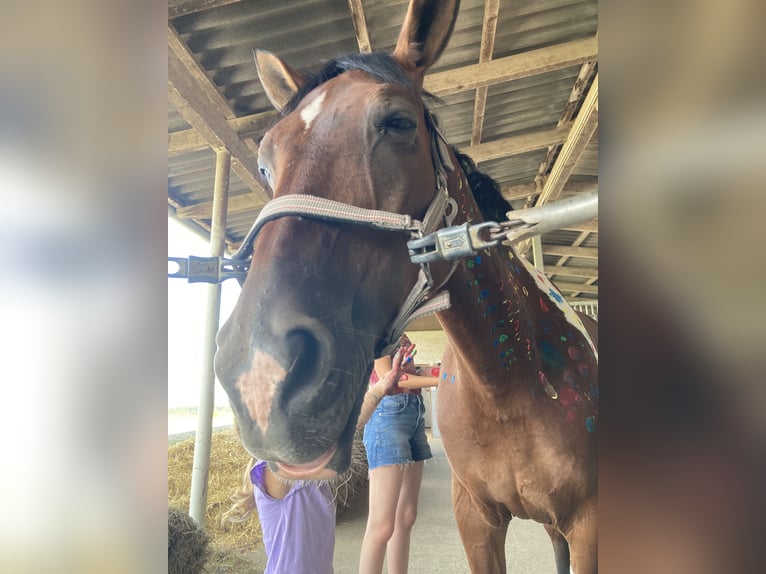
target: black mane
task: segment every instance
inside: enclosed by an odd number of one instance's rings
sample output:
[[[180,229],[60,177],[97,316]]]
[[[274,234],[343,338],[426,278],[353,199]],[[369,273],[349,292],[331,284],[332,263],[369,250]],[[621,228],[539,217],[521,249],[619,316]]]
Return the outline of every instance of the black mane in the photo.
[[[453,150],[470,186],[479,209],[485,221],[493,221],[500,222],[507,219],[506,213],[513,209],[510,203],[502,197],[499,185],[491,177],[480,171],[470,157],[460,152],[453,146]]]

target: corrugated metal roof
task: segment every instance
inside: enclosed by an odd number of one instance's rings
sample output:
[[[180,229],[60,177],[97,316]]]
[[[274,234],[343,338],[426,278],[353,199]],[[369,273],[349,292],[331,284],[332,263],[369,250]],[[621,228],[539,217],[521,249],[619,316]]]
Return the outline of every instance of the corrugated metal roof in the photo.
[[[252,53],[254,47],[271,51],[295,68],[313,70],[332,57],[360,51],[348,0],[313,0],[289,3],[284,0],[204,0],[170,1],[169,14],[184,14],[169,18],[169,34],[177,34],[182,49],[203,73],[193,81],[209,83],[225,104],[224,114],[238,134],[245,129],[230,122],[242,117],[248,119],[247,134],[239,136],[252,160],[256,154],[252,138],[258,139],[273,110],[258,81]],[[581,106],[596,70],[589,67],[585,78],[580,78],[583,63],[576,62],[510,81],[493,81],[488,87],[480,143],[499,142],[516,136],[553,131],[570,125]],[[549,49],[568,42],[595,37],[598,29],[598,6],[596,0],[506,0],[500,2],[492,59],[524,55],[533,50]],[[168,108],[169,157],[168,172],[168,199],[180,218],[208,230],[216,155],[178,110]],[[479,168],[497,180],[516,208],[533,203],[535,195],[525,201],[524,193],[536,192],[535,182],[547,177],[560,154],[562,140],[550,148],[511,150],[499,157],[479,162]],[[429,71],[429,75],[454,72],[479,62],[485,7],[485,0],[463,0],[452,38],[438,63]],[[470,89],[444,95],[435,109],[448,140],[470,154],[476,90]],[[374,50],[392,51],[407,8],[407,0],[363,0],[362,5],[370,44]],[[227,241],[231,247],[244,237],[263,202],[234,171],[230,177],[230,206],[227,225]],[[585,184],[598,184],[598,138],[595,134],[589,143],[579,146],[573,168],[570,164],[564,194],[573,186],[579,192]],[[544,248],[598,249],[597,223],[585,229],[560,231],[543,236]],[[545,255],[545,264],[598,269],[590,250],[587,257]],[[597,282],[597,269],[591,278],[567,277],[566,283]],[[580,293],[577,298],[596,298],[598,293]],[[578,99],[570,104],[572,93]]]

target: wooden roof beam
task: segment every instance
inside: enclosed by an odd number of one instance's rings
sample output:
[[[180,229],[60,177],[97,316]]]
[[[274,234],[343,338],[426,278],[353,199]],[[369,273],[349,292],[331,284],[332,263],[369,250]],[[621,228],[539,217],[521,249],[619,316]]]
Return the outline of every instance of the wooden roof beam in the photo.
[[[369,53],[372,51],[371,43],[369,38],[362,0],[348,0],[350,10],[357,41],[360,52]]]
[[[598,278],[598,267],[587,267],[555,265],[546,265],[544,269],[544,273],[549,276],[560,276],[558,275],[577,277],[582,277],[591,279]]]
[[[240,117],[227,120],[228,125],[235,131],[240,139],[252,138],[259,139],[275,122],[279,113],[275,111],[269,111]],[[207,142],[195,129],[189,129],[168,134],[168,156],[171,157],[205,149],[209,147]]]
[[[598,250],[597,248],[550,245],[543,244],[543,254],[546,255],[566,256],[586,258],[598,259]]]
[[[169,102],[179,113],[207,142],[214,149],[227,149],[231,154],[231,168],[251,191],[254,205],[267,202],[268,195],[259,183],[257,162],[252,151],[229,125],[226,120],[227,115],[233,115],[229,106],[221,101],[221,96],[203,72],[204,79],[200,77],[200,69],[172,26],[168,24],[168,94]]]
[[[534,181],[529,183],[521,184],[511,186],[503,187],[500,192],[506,200],[510,201],[527,198],[531,196],[539,195],[540,191]],[[587,181],[569,181],[566,185],[564,190],[562,190],[561,195],[578,193],[585,191],[590,191],[598,183]],[[572,226],[566,229],[574,229]],[[597,232],[597,229],[592,230]]]
[[[568,125],[550,130],[538,131],[462,148],[460,151],[468,155],[477,163],[543,149],[551,145],[564,142],[569,132]]]
[[[228,201],[227,215],[252,210],[256,210],[256,214],[253,218],[257,217],[257,213],[263,206],[263,202],[258,202],[254,201],[250,194],[243,195],[239,195],[231,196]],[[194,205],[176,208],[176,217],[183,219],[210,219],[212,216],[212,202],[201,202]]]
[[[170,19],[223,6],[239,2],[240,0],[189,0],[185,1],[181,0],[170,0],[168,7],[168,18]]]
[[[598,46],[597,35],[588,38],[564,43],[545,48],[538,49],[481,63],[429,75],[425,78],[424,89],[437,96],[444,96],[489,85],[523,78],[579,64],[598,58]]]
[[[555,284],[561,292],[577,293],[598,294],[598,286],[587,284],[567,283],[569,282],[554,281]]]
[[[479,63],[489,61],[492,57],[496,33],[496,28],[499,10],[499,0],[487,0],[485,4],[482,36],[480,50]],[[483,85],[476,90],[471,141],[471,145],[476,145],[481,142],[486,104],[488,87]]]
[[[544,184],[543,189],[535,205],[539,206],[551,201],[555,201],[559,196],[564,186],[571,175],[577,162],[596,131],[598,124],[598,74],[596,74],[587,95],[557,158]]]

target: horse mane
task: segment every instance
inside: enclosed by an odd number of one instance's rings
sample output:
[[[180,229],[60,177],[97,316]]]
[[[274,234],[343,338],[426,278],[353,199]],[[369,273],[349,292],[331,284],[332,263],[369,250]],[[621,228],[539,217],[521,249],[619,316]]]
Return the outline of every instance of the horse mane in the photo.
[[[477,166],[469,156],[460,152],[456,147],[451,147],[465,175],[479,209],[485,221],[493,221],[500,222],[505,220],[507,212],[513,210],[512,206],[501,194],[500,188],[496,181],[486,174],[478,170]]]

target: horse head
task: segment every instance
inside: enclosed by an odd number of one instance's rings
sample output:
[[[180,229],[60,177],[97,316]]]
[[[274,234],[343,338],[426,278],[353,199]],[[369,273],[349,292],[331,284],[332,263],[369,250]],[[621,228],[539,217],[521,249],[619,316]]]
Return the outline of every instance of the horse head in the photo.
[[[418,275],[418,267],[409,262],[405,235],[333,220],[287,215],[265,222],[245,248],[253,259],[235,309],[218,334],[215,369],[237,415],[242,442],[252,455],[276,463],[282,474],[290,478],[329,478],[348,469],[354,432],[373,359],[389,344],[390,328]],[[259,149],[258,165],[275,203],[294,195],[299,199],[311,196],[354,207],[424,218],[437,189],[428,113],[421,98],[424,73],[438,60],[453,30],[459,2],[411,1],[393,54],[360,54],[332,60],[316,76],[307,77],[268,52],[255,53],[259,78],[270,101],[281,113],[281,119],[264,136]]]

